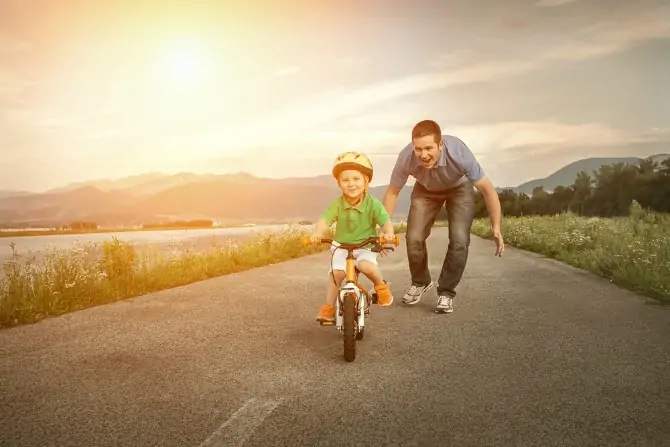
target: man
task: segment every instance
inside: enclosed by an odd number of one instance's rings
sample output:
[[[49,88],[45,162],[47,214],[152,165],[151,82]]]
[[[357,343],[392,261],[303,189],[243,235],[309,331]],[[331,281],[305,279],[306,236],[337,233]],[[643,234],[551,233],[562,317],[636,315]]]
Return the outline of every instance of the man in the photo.
[[[501,208],[497,192],[469,148],[457,137],[442,134],[438,124],[430,120],[424,120],[415,125],[412,131],[412,142],[400,152],[391,176],[390,183],[382,200],[388,214],[392,217],[397,201],[397,197],[411,174],[416,180],[411,196],[411,202],[407,223],[406,244],[412,283],[402,300],[405,304],[412,305],[418,303],[424,293],[434,286],[428,267],[426,242],[438,213],[445,204],[448,214],[449,244],[438,281],[436,313],[452,313],[456,287],[461,280],[467,261],[471,230],[475,209],[473,185],[482,193],[489,213],[496,249],[495,256],[503,256],[504,246],[501,230]]]

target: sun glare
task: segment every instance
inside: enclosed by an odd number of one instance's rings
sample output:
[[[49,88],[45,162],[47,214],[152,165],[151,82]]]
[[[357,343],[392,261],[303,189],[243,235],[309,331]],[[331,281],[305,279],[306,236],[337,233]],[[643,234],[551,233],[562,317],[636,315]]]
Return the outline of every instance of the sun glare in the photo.
[[[200,87],[205,80],[206,76],[206,61],[202,49],[194,45],[188,45],[187,43],[171,44],[165,51],[162,67],[163,67],[163,78],[169,82],[170,86],[176,89],[186,89],[191,90]]]

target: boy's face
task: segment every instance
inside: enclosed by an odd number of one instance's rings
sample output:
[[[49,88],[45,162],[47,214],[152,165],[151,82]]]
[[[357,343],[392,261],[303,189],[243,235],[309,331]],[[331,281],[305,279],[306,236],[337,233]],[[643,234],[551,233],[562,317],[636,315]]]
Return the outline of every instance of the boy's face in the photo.
[[[339,174],[339,185],[344,195],[353,199],[358,198],[365,191],[365,178],[363,174],[355,170],[345,170]]]

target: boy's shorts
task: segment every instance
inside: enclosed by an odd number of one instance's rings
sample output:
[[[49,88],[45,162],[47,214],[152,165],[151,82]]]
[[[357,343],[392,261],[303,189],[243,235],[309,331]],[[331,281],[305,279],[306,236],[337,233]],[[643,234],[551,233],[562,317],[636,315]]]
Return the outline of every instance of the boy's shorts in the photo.
[[[346,267],[346,258],[349,252],[345,249],[335,249],[340,244],[334,241],[333,242],[330,248],[332,259],[332,265],[330,262],[328,271],[329,275],[333,270],[340,270],[345,271]],[[356,260],[355,262],[357,267],[360,260],[365,260],[370,262],[375,265],[378,265],[377,258],[379,254],[368,249],[356,249],[352,251]],[[332,254],[333,250],[336,253]]]

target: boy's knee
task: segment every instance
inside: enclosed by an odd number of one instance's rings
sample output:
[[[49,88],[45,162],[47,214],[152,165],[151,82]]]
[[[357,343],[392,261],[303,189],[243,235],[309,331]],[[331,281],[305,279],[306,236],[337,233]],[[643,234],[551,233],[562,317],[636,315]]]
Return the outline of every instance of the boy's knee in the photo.
[[[368,260],[359,260],[358,264],[358,268],[362,273],[366,274],[375,272],[377,269],[377,265],[374,263]]]

